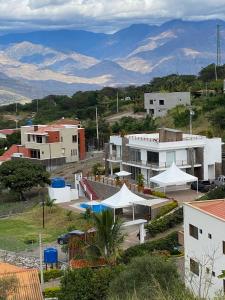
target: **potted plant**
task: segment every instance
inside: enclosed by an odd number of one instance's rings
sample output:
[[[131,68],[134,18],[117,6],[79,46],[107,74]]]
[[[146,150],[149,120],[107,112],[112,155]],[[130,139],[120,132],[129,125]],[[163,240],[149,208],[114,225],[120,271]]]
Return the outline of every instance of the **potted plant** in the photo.
[[[138,190],[138,192],[142,192],[144,188],[144,178],[143,174],[138,174],[136,181],[137,186]]]

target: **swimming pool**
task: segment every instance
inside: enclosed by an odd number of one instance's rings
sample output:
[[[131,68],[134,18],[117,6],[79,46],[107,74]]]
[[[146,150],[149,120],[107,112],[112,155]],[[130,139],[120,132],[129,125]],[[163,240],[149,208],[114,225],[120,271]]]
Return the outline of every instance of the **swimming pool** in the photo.
[[[86,203],[82,203],[81,202],[80,207],[85,209],[90,208],[93,212],[97,213],[101,213],[101,212],[106,210],[109,208],[101,204],[98,204],[90,205]]]

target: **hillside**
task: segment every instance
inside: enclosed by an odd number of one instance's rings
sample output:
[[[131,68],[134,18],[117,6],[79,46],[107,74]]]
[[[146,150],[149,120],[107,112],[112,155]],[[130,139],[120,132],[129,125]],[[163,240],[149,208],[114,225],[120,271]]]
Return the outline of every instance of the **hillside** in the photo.
[[[219,20],[197,21],[172,20],[159,26],[144,24],[135,24],[112,34],[95,33],[81,30],[68,30],[38,31],[27,33],[13,33],[0,36],[0,61],[1,73],[5,78],[0,81],[0,90],[8,91],[19,96],[9,99],[9,102],[20,101],[21,97],[38,98],[51,94],[70,95],[79,90],[87,90],[100,89],[104,86],[123,86],[131,84],[138,85],[149,82],[153,77],[162,76],[173,73],[178,74],[197,74],[201,68],[215,61],[216,24],[221,24],[221,46],[225,40],[225,22]],[[8,98],[0,93],[0,104],[8,102]]]

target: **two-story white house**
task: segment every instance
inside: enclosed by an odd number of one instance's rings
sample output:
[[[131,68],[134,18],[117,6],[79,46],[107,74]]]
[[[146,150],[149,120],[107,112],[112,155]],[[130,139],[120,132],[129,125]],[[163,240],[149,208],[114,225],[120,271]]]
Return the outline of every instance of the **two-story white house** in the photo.
[[[108,146],[108,150],[106,147],[106,161],[108,164],[111,175],[113,174],[113,167],[119,165],[121,170],[126,170],[132,173],[132,178],[136,179],[137,174],[143,173],[146,183],[149,183],[149,179],[170,167],[173,162],[180,168],[188,173],[195,175],[200,179],[215,179],[215,177],[221,174],[222,154],[221,154],[222,143],[221,138],[208,138],[204,136],[182,133],[181,131],[172,129],[162,128],[157,133],[145,134],[131,134],[123,137],[119,136],[111,136]]]
[[[219,278],[225,269],[225,199],[221,200],[197,201],[184,204],[184,238],[185,260],[185,281],[186,285],[195,295],[205,299],[212,299],[219,294],[225,295],[225,278]]]

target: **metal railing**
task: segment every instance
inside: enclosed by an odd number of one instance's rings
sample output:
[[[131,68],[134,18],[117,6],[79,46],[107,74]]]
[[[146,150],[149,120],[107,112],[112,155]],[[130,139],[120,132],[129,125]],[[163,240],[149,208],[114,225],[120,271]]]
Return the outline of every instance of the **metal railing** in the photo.
[[[154,163],[146,162],[138,160],[137,161],[127,159],[129,160],[124,161],[125,163],[132,164],[140,166],[148,167],[153,168],[168,168],[173,164],[170,162],[162,162]],[[189,162],[186,160],[179,160],[174,163],[179,167],[183,166],[187,166],[191,165],[191,162]],[[195,161],[194,164],[201,164],[199,163]]]

